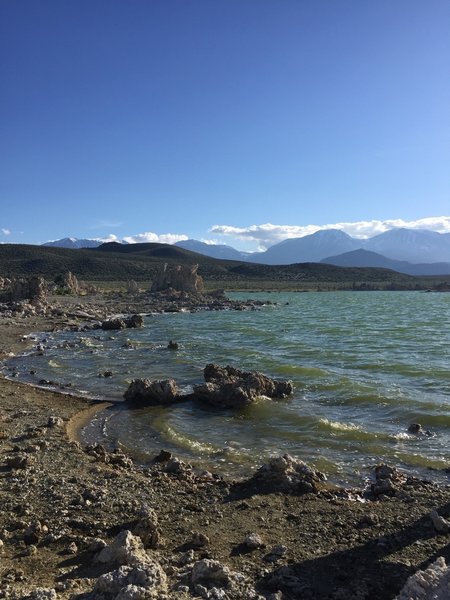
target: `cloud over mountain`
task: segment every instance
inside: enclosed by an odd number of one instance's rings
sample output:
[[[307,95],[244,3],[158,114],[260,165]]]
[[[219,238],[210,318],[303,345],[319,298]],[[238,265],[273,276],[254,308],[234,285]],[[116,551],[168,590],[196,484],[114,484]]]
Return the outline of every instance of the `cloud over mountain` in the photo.
[[[159,235],[155,233],[151,232],[146,232],[134,235],[125,237],[124,236],[123,240],[131,244],[136,243],[150,243],[148,242],[158,243],[173,244],[179,241],[187,240],[188,236],[181,234],[176,234],[168,233]]]
[[[366,239],[395,228],[426,229],[441,233],[450,233],[450,216],[441,216],[439,217],[431,217],[410,221],[402,219],[362,221],[352,222],[341,222],[332,224],[299,226],[291,225],[276,225],[269,223],[258,225],[251,225],[247,227],[238,227],[227,225],[215,225],[209,230],[215,234],[230,236],[243,240],[256,242],[261,250],[286,239],[298,238],[310,235],[320,230],[334,229],[342,231],[355,238]]]

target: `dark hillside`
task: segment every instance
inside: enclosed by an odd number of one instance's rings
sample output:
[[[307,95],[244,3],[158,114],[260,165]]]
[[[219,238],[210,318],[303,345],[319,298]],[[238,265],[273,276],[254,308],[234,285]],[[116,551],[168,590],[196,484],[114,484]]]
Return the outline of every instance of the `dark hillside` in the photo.
[[[63,272],[72,271],[80,280],[93,281],[124,281],[131,279],[150,282],[162,264],[199,264],[198,272],[209,284],[229,287],[238,286],[245,283],[247,288],[273,282],[280,288],[284,284],[301,288],[322,287],[326,289],[414,289],[429,286],[430,282],[382,268],[347,268],[327,264],[303,263],[277,266],[216,259],[202,255],[174,246],[163,244],[144,244],[124,245],[109,242],[95,249],[72,249],[28,245],[8,244],[0,245],[0,277],[14,277],[34,275],[41,275],[50,281]]]

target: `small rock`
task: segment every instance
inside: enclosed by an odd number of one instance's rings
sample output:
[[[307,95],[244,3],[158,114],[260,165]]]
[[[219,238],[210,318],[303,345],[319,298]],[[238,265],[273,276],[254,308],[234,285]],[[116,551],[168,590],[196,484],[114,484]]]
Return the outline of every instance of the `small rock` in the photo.
[[[252,534],[247,535],[243,542],[246,547],[250,549],[256,549],[264,546],[262,539],[259,535],[255,533],[250,533]]]
[[[27,545],[31,544],[35,544],[39,542],[42,537],[48,533],[48,526],[44,525],[39,521],[33,521],[27,528],[24,533],[24,540]]]
[[[362,517],[358,523],[358,526],[362,528],[367,527],[371,527],[377,525],[379,521],[377,516],[373,513],[368,513]]]
[[[78,551],[78,547],[76,543],[75,542],[71,542],[67,548],[66,552],[68,553],[66,554],[76,554]]]
[[[154,458],[154,462],[163,463],[161,462],[166,462],[172,458],[172,453],[170,452],[165,450],[161,450],[158,455]]]
[[[177,474],[181,474],[186,471],[186,464],[181,460],[175,457],[173,457],[168,461],[164,467],[164,472],[168,473]]]
[[[448,533],[450,530],[450,522],[449,522],[444,518],[438,514],[435,510],[434,510],[430,512],[430,517],[432,521],[434,528],[440,533]]]
[[[34,544],[28,546],[24,553],[25,556],[32,556],[36,554],[37,552],[37,548]]]
[[[192,571],[191,580],[193,585],[201,584],[205,584],[209,586],[217,585],[220,587],[227,586],[230,582],[230,577],[231,573],[229,569],[216,560],[206,559],[195,562]]]
[[[47,426],[50,427],[61,427],[64,425],[64,421],[61,417],[55,416],[50,416],[48,420]]]
[[[287,547],[281,544],[277,544],[279,545],[274,546],[270,551],[263,559],[267,562],[276,562],[282,558],[286,553],[287,551]]]
[[[193,548],[198,548],[205,547],[209,545],[210,541],[209,537],[204,534],[200,532],[192,532],[192,536],[190,541],[187,544],[188,547]]]
[[[99,552],[104,548],[108,545],[107,544],[103,539],[99,538],[93,538],[89,543],[88,548],[87,546],[87,551],[92,553]]]

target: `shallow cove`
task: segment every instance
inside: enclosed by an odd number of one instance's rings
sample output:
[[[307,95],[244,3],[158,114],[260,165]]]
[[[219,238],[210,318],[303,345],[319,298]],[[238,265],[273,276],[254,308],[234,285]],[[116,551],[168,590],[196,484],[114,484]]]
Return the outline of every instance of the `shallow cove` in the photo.
[[[298,294],[292,293],[255,294],[251,297],[278,302],[256,311],[234,311],[167,314],[146,318],[144,329],[115,332],[59,333],[47,335],[42,357],[34,353],[8,362],[18,371],[20,379],[37,382],[40,378],[67,384],[107,400],[119,402],[130,380],[136,377],[164,378],[174,377],[183,391],[202,379],[202,368],[209,362],[231,364],[247,370],[259,370],[271,376],[293,380],[296,389],[292,398],[281,401],[262,400],[241,411],[220,410],[188,402],[168,408],[133,408],[118,403],[96,416],[82,432],[84,441],[100,441],[109,445],[118,444],[144,462],[162,448],[215,469],[239,475],[264,462],[269,455],[290,452],[328,474],[336,482],[355,482],[368,473],[368,467],[382,459],[423,475],[448,477],[439,470],[450,467],[450,368],[450,295],[413,292],[334,292]],[[410,423],[421,423],[431,436],[416,436],[406,432]],[[181,344],[178,352],[166,349],[170,338]],[[112,371],[112,378],[97,377],[106,371]]]

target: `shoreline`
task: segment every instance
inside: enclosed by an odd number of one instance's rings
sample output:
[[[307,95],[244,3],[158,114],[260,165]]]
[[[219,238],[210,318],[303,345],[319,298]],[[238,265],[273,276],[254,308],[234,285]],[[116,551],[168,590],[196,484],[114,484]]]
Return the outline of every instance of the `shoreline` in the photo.
[[[146,543],[148,556],[164,570],[164,583],[144,597],[175,599],[206,598],[215,585],[224,590],[224,599],[292,600],[296,598],[340,600],[346,598],[393,600],[411,574],[442,556],[450,562],[450,533],[437,533],[429,516],[432,509],[448,520],[450,516],[450,487],[429,484],[413,479],[392,482],[395,491],[386,489],[375,498],[361,502],[348,491],[331,491],[318,485],[316,492],[273,488],[265,481],[250,478],[242,483],[215,477],[210,473],[196,474],[178,460],[157,462],[149,467],[136,466],[119,451],[110,453],[82,448],[75,435],[80,426],[107,404],[32,386],[0,377],[0,450],[0,496],[4,509],[0,515],[0,597],[15,599],[26,598],[41,588],[52,590],[46,598],[68,599],[97,598],[99,592],[94,592],[102,573],[113,572],[117,565],[95,562],[99,541],[110,545],[119,532],[128,529],[137,531],[144,509],[154,511],[159,542]],[[43,317],[6,320],[0,317],[4,334],[0,343],[0,354],[24,350],[23,336],[41,325],[44,329],[67,325],[72,321]],[[231,573],[242,573],[242,578],[229,574],[195,583],[195,565],[203,561],[216,561]],[[250,533],[259,536],[262,542],[250,547],[244,542]],[[115,598],[112,592],[104,592],[104,599]]]

